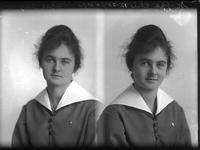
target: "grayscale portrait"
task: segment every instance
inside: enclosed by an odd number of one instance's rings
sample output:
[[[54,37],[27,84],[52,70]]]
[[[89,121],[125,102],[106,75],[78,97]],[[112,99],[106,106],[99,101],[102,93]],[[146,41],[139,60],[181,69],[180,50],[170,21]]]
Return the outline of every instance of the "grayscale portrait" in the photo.
[[[192,9],[76,9],[24,9],[4,10],[0,11],[1,21],[0,27],[1,41],[1,64],[0,121],[0,146],[6,147],[26,145],[47,147],[80,146],[112,146],[151,145],[171,143],[171,135],[166,137],[168,128],[170,130],[169,134],[177,133],[182,142],[193,146],[198,146],[198,130],[197,77],[197,11]],[[141,83],[143,74],[148,76],[148,83],[152,84],[157,81],[155,67],[164,69],[161,73],[161,79],[156,87],[167,93],[169,101],[162,106],[163,92],[158,97],[157,90],[154,94],[155,103],[149,107],[142,92],[138,90],[137,95],[142,102],[146,109],[142,109],[124,100],[129,98],[120,97],[127,90],[133,90],[133,82]],[[129,54],[136,34],[140,29],[149,31],[141,41],[148,39],[157,39],[147,44],[145,48],[137,48],[137,53]],[[177,120],[173,119],[156,120],[156,115],[162,114],[171,103],[176,103]],[[137,132],[137,136],[132,138],[125,120],[129,121],[130,117],[136,122],[139,129],[135,128],[131,133]],[[140,126],[143,122],[140,117],[132,117],[132,109],[147,116],[151,119],[146,126]],[[186,139],[181,138],[180,124],[176,121],[181,119],[184,124]],[[58,73],[65,68],[65,63],[70,67],[63,73],[68,76],[63,80],[57,81],[62,75]],[[119,111],[122,107],[116,109],[106,109],[113,105],[123,105],[123,109],[128,109],[129,111]],[[142,128],[147,128],[150,136],[142,142],[141,138],[146,137],[146,132],[143,132]],[[105,120],[110,117],[115,118],[111,125]],[[65,37],[66,30],[74,37],[69,39]],[[60,90],[56,90],[57,85],[66,85]],[[50,103],[50,99],[57,98],[61,100]],[[150,72],[142,73],[144,68],[149,68]],[[173,114],[174,105],[168,112]],[[130,61],[126,60],[131,56]],[[63,100],[66,96],[67,101]]]
[[[98,122],[98,144],[101,146],[116,146],[114,147],[127,146],[195,146],[198,144],[198,123],[197,119],[198,115],[197,94],[197,14],[196,10],[172,9],[167,10],[159,9],[147,9],[131,10],[104,11],[104,17],[105,28],[104,61],[104,98],[105,106]]]
[[[87,11],[75,11],[27,10],[23,11],[19,10],[3,11],[1,15],[3,16],[1,27],[2,31],[2,67],[2,80],[1,123],[1,142],[3,146],[22,147],[71,147],[94,146],[96,138],[96,116],[97,108],[101,101],[97,98],[96,77],[96,14],[91,14]]]

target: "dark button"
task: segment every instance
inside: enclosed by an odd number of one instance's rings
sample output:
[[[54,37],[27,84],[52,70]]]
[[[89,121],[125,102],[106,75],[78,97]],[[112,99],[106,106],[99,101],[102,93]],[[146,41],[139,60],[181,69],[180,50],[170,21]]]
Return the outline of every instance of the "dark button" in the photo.
[[[155,139],[158,140],[159,140],[159,135],[157,134],[155,134]]]
[[[49,118],[48,121],[50,124],[52,122],[52,118]]]
[[[157,128],[158,124],[155,120],[153,123],[153,128]]]
[[[55,134],[56,133],[52,130],[50,130],[49,133],[49,135],[54,136]]]
[[[159,140],[159,135],[157,131],[157,129],[155,130],[154,131],[155,140]]]
[[[52,125],[50,123],[48,126],[49,131],[50,130],[52,129]]]
[[[155,120],[153,123],[153,127],[157,127],[157,122]]]
[[[56,112],[55,114],[55,111],[52,111],[51,114],[51,116],[55,116]]]
[[[155,125],[154,130],[154,134],[157,134],[157,127]]]
[[[156,136],[155,135],[155,140],[158,141],[158,137]]]

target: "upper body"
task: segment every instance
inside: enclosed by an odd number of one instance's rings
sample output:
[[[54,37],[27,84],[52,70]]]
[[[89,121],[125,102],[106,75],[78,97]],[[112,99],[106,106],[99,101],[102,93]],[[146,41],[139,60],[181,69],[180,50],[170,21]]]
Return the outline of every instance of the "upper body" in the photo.
[[[98,121],[98,144],[101,146],[191,146],[191,141],[189,128],[186,120],[184,112],[181,106],[174,100],[163,91],[160,88],[157,95],[157,109],[155,114],[153,114],[145,102],[142,97],[134,87],[135,86],[131,85],[108,106],[105,108]]]
[[[64,25],[56,25],[47,30],[38,45],[37,58],[45,80],[46,80],[47,86],[37,97],[26,104],[23,108],[15,127],[13,135],[12,146],[29,146],[40,147],[57,146],[61,147],[66,146],[90,146],[94,143],[95,135],[95,119],[96,107],[97,102],[93,96],[73,80],[73,76],[81,66],[82,54],[78,38],[76,36],[70,28]]]
[[[51,108],[50,103],[48,95],[46,88],[34,99],[30,101],[25,105],[24,105],[19,118],[16,124],[13,135],[12,142],[13,147],[19,146],[21,147],[26,146],[43,147],[54,146],[58,147],[71,146],[90,146],[94,145],[96,114],[97,108],[99,104],[97,100],[89,93],[78,84],[74,80],[69,86],[65,92],[58,105],[54,112]]]
[[[172,67],[175,56],[173,53],[172,48],[163,31],[157,25],[145,25],[137,30],[137,31],[133,36],[130,43],[127,47],[127,51],[125,55],[126,64],[130,72],[134,84],[130,86],[104,110],[99,120],[99,133],[98,140],[100,144],[114,146],[158,146],[156,145],[165,146],[183,146],[191,144],[190,133],[183,110],[173,99],[160,89],[160,86]]]

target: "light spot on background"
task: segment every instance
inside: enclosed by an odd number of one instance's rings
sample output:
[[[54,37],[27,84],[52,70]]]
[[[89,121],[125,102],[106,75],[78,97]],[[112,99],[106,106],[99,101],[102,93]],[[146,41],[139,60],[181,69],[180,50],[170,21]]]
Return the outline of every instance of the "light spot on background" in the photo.
[[[192,18],[192,14],[189,12],[181,12],[180,10],[180,12],[173,14],[170,15],[170,19],[171,18],[181,26],[185,25],[190,22],[191,18]]]

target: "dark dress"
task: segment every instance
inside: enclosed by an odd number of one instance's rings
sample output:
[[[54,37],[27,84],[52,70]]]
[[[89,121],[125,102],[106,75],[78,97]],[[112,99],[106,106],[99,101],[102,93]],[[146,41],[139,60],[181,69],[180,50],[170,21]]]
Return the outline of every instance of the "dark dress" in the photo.
[[[12,147],[31,147],[29,146],[38,147],[69,147],[90,146],[94,146],[95,139],[96,119],[96,111],[100,103],[96,100],[87,98],[92,98],[92,96],[79,86],[77,83],[73,82],[67,89],[64,95],[58,105],[57,109],[54,111],[51,110],[48,100],[46,90],[42,91],[35,99],[28,102],[23,108],[17,122],[13,133],[12,142]]]
[[[149,109],[140,95],[132,85],[131,85],[118,97],[108,106],[105,108],[98,121],[98,146],[117,146],[115,147],[123,146],[127,147],[136,146],[142,147],[167,146],[191,146],[191,140],[190,133],[184,112],[181,106],[175,101],[160,89],[158,90],[157,99],[157,111],[154,115]]]

